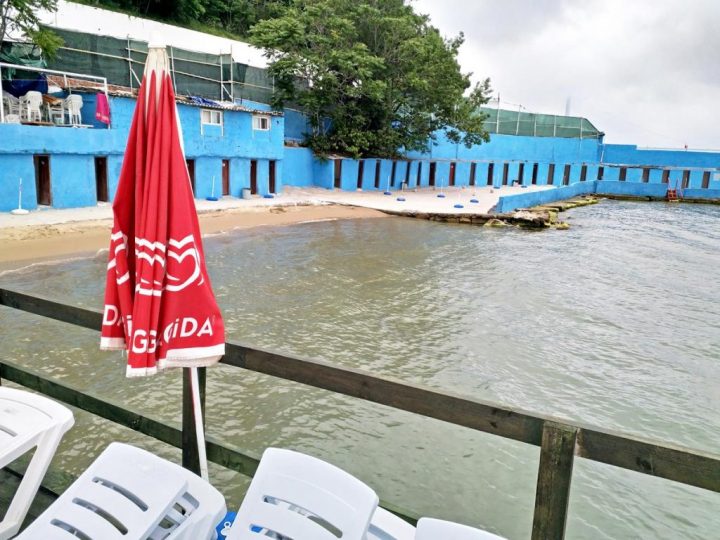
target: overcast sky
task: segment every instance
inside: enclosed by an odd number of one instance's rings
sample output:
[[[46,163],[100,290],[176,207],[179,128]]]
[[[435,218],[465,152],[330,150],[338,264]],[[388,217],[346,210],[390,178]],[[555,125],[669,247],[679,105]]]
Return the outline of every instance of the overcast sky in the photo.
[[[416,10],[430,15],[433,23],[446,37],[464,31],[466,39],[459,56],[463,71],[472,72],[474,81],[490,76],[495,95],[499,92],[503,107],[521,106],[532,112],[564,114],[568,97],[571,115],[585,116],[606,135],[606,142],[636,144],[642,147],[680,147],[720,149],[720,0],[413,0]]]

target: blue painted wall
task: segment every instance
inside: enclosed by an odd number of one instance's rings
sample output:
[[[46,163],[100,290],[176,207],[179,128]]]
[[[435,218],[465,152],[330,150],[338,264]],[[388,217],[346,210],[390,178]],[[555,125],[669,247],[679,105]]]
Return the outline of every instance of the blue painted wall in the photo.
[[[314,178],[313,167],[314,157],[312,151],[307,148],[284,147],[283,170],[284,182],[288,185],[304,187],[312,186]]]
[[[18,207],[19,195],[19,183],[22,178],[22,207],[26,209],[33,209],[37,208],[37,198],[35,188],[35,175],[32,155],[14,155],[10,156],[2,156],[2,162],[0,170],[0,211],[9,211]]]
[[[510,159],[527,161],[570,162],[596,162],[600,159],[602,144],[596,139],[576,139],[545,137],[533,137],[492,134],[490,138],[490,142],[468,148],[461,144],[452,143],[442,134],[436,134],[436,140],[427,153],[413,152],[408,153],[408,157],[415,158],[462,160],[506,160]]]
[[[603,181],[580,182],[572,185],[538,191],[527,192],[500,197],[494,211],[498,213],[509,212],[521,208],[527,208],[587,194],[612,195],[621,195],[639,197],[664,198],[667,191],[667,186],[663,184],[613,181]],[[720,189],[688,189],[683,192],[684,197],[699,199],[720,199]]]
[[[101,125],[101,129],[78,129],[4,124],[0,125],[0,210],[6,211],[17,207],[17,179],[22,175],[25,179],[27,208],[35,208],[33,154],[50,154],[52,206],[60,208],[96,205],[94,156],[108,157],[108,187],[110,199],[114,198],[135,104],[135,99],[110,96],[112,126],[110,130],[94,121],[95,95],[83,93],[83,123]],[[215,177],[215,195],[219,196],[221,192],[222,159],[229,159],[231,170],[231,195],[240,197],[241,187],[249,187],[249,158],[258,159],[258,184],[261,195],[268,192],[268,159],[276,160],[276,186],[281,189],[283,168],[280,161],[284,156],[284,117],[271,115],[271,129],[266,131],[252,130],[252,113],[243,111],[223,111],[224,126],[200,126],[201,108],[181,104],[177,104],[186,155],[196,160],[196,197],[203,198],[211,195],[213,177]]]

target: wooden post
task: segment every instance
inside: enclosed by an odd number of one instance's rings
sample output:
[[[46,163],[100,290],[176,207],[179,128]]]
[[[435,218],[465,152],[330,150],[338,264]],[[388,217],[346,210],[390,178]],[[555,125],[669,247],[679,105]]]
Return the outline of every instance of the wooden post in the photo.
[[[532,540],[560,540],[564,538],[575,450],[578,433],[578,428],[545,420],[543,428],[532,533]]]
[[[182,466],[200,476],[200,466],[193,410],[193,405],[192,392],[190,380],[190,369],[183,369],[183,393],[182,416]],[[202,408],[203,424],[205,417],[205,410],[206,368],[198,368],[198,378]]]

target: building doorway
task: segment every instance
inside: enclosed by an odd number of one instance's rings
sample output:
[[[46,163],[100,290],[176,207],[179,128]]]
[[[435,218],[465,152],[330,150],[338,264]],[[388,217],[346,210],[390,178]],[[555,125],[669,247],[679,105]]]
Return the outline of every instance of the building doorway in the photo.
[[[395,187],[396,178],[397,162],[398,161],[393,161],[392,164],[391,171],[391,175],[389,180],[389,184],[388,189],[390,186]]]
[[[524,173],[524,168],[525,164],[520,162],[519,167],[518,173],[518,177],[517,179],[520,185],[524,184],[523,183]]]
[[[708,189],[709,187],[710,179],[710,175],[711,175],[710,171],[704,171],[702,179],[702,183],[701,187],[704,189]]]
[[[421,187],[422,175],[422,162],[418,162],[417,176],[416,181],[416,187]]]
[[[682,189],[686,189],[689,187],[690,181],[690,170],[685,170],[683,171],[682,182]]]
[[[364,172],[364,166],[365,162],[364,160],[360,160],[358,164],[358,173],[356,187],[359,190],[363,189],[362,188],[362,184]]]
[[[95,157],[95,169],[96,191],[96,200],[99,202],[108,202],[108,193],[107,170],[107,157]]]
[[[476,165],[478,165],[474,162],[472,163],[471,164],[470,170],[469,185],[471,186],[475,186],[476,184]]]
[[[436,162],[432,162],[430,163],[429,176],[429,184],[432,188],[433,187],[435,186],[436,166]]]
[[[503,168],[502,185],[504,186],[508,185],[509,167],[509,163],[505,163],[503,164]]]
[[[195,173],[195,159],[186,159],[186,163],[189,177],[193,194],[194,197],[196,192]]]
[[[456,164],[455,162],[451,162],[450,164],[449,179],[449,183],[448,181],[449,186],[454,186],[455,184]]]
[[[274,194],[276,193],[276,161],[272,159],[269,163],[269,193]]]
[[[567,164],[564,166],[563,181],[563,185],[567,186],[570,182],[570,179],[571,165]]]
[[[222,196],[226,196],[230,195],[230,161],[225,158],[222,162]]]
[[[258,194],[257,175],[257,160],[251,160],[250,165],[250,186],[251,194]]]
[[[334,184],[333,184],[335,188],[339,189],[341,188],[342,172],[342,159],[335,159],[334,162]]]
[[[35,180],[36,186],[37,204],[50,206],[52,203],[50,169],[50,157],[47,155],[34,155],[34,160]]]
[[[487,180],[486,182],[489,186],[493,185],[494,169],[494,163],[489,163],[488,168]]]
[[[381,161],[380,160],[376,160],[375,172],[374,183],[374,187],[375,189],[379,189],[380,183],[381,165]]]
[[[531,181],[532,185],[536,185],[537,183],[539,165],[538,163],[534,163],[532,171],[532,176]]]
[[[548,169],[547,185],[553,185],[554,181],[555,163],[550,163]]]

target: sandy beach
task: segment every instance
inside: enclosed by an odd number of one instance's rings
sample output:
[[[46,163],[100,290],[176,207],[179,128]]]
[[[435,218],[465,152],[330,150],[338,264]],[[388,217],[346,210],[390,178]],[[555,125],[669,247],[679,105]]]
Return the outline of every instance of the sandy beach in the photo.
[[[113,220],[109,216],[104,219],[98,219],[44,224],[42,223],[0,227],[0,268],[6,270],[22,266],[28,263],[91,254],[107,247]],[[334,205],[308,205],[306,206],[273,206],[229,209],[200,213],[200,224],[203,235],[213,234],[240,229],[263,226],[281,226],[323,220],[389,217],[380,211],[364,208]]]

